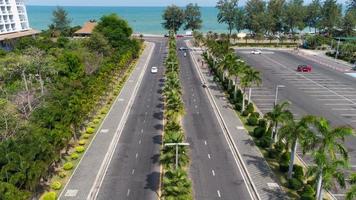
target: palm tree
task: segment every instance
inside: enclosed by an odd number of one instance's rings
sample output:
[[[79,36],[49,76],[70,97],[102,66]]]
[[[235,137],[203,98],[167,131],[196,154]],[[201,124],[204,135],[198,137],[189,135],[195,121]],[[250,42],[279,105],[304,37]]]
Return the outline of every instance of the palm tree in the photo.
[[[308,139],[312,138],[313,134],[308,128],[307,123],[307,117],[303,117],[301,120],[297,121],[294,120],[293,115],[290,115],[291,118],[286,121],[286,124],[279,129],[279,138],[285,140],[289,149],[290,149],[290,160],[288,174],[288,178],[292,178],[292,175],[294,163],[297,148],[298,140],[302,145],[302,149],[310,140]]]
[[[251,94],[252,86],[255,85],[259,86],[261,84],[262,80],[260,74],[260,72],[251,68],[252,67],[246,67],[243,73],[241,80],[241,85],[243,89],[243,98],[242,107],[242,111],[244,111],[245,105],[244,99],[247,86],[249,88],[248,103],[250,103],[250,98]]]
[[[222,71],[223,77],[223,81],[224,81],[226,76],[229,76],[228,72],[229,72],[232,66],[236,65],[237,61],[237,59],[236,55],[230,53],[226,55],[225,55],[222,60],[218,63],[218,68]],[[230,87],[230,80],[229,82],[229,89]]]
[[[183,115],[184,113],[184,106],[180,95],[178,91],[176,90],[172,90],[168,92],[167,91],[166,108],[166,112],[167,118],[173,120],[177,120],[179,116]]]
[[[191,192],[191,182],[189,181],[187,173],[183,170],[182,169],[179,169],[175,170],[169,170],[164,174],[163,183],[163,187],[164,189],[162,194],[165,200],[188,200],[192,199]]]
[[[234,98],[236,101],[237,95],[238,83],[238,79],[241,75],[242,77],[243,72],[246,68],[247,67],[244,62],[244,61],[241,60],[239,58],[236,63],[229,68],[229,75],[234,77],[235,78],[234,83]]]
[[[293,118],[293,117],[292,113],[286,108],[291,104],[288,102],[284,102],[274,106],[273,110],[265,114],[265,118],[269,121],[270,125],[270,128],[273,128],[272,134],[271,136],[274,142],[276,142],[278,129],[278,125],[281,123],[284,123]]]
[[[339,169],[340,167],[345,168],[348,163],[348,153],[346,149],[343,144],[345,137],[353,134],[353,129],[349,127],[340,127],[332,128],[328,120],[322,117],[308,116],[308,123],[311,127],[311,129],[314,133],[314,139],[307,148],[310,150],[314,150],[313,155],[316,166],[310,168],[310,174],[314,174],[317,179],[317,186],[316,190],[317,192],[316,196],[318,200],[321,200],[323,196],[322,193],[323,188],[329,188],[332,183],[331,182],[335,177],[341,186],[345,186],[343,172]],[[336,155],[339,154],[340,156]]]
[[[346,194],[346,200],[352,200],[356,198],[356,173],[353,173],[350,177],[350,184],[352,184],[351,187]]]

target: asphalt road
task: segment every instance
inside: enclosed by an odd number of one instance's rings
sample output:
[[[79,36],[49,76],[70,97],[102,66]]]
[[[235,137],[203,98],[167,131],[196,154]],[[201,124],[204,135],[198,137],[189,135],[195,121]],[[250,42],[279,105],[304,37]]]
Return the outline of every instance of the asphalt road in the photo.
[[[278,98],[279,102],[287,100],[292,103],[291,109],[296,118],[301,118],[304,114],[309,114],[326,117],[334,125],[347,125],[356,128],[356,79],[348,75],[333,69],[329,67],[299,56],[294,52],[281,51],[263,50],[263,55],[253,55],[249,54],[250,50],[245,49],[241,50],[237,50],[237,54],[262,73],[263,83],[260,88],[253,88],[252,95],[252,99],[257,105],[263,113],[270,111],[273,106],[276,85],[284,85],[284,88],[280,88]],[[349,152],[351,167],[350,171],[356,171],[356,136],[351,136],[346,139],[345,144]],[[296,67],[300,64],[311,64],[314,70],[310,73],[296,72]],[[344,191],[336,188],[331,191],[338,197],[342,198]],[[313,163],[309,156],[303,157],[307,163]]]
[[[159,179],[160,175],[159,164],[159,157],[163,125],[163,105],[161,91],[163,84],[163,62],[166,43],[166,39],[151,39],[151,42],[155,42],[156,44],[153,54],[131,110],[112,159],[106,173],[98,194],[97,199],[109,200],[120,199],[134,199],[132,200],[143,199],[148,200],[153,199],[157,199],[157,192],[159,188]],[[158,74],[152,74],[150,70],[152,66],[158,66]]]
[[[200,200],[207,200],[218,199],[231,200],[242,199],[246,200],[251,199],[239,170],[235,162],[222,131],[219,125],[216,117],[202,86],[201,82],[190,58],[188,52],[186,57],[183,56],[183,52],[179,50],[178,54],[181,67],[180,70],[180,76],[183,89],[183,97],[186,113],[183,120],[183,125],[186,135],[188,144],[190,142],[190,155],[191,159],[190,176],[192,179],[195,199]],[[177,47],[186,46],[183,40],[178,40]]]

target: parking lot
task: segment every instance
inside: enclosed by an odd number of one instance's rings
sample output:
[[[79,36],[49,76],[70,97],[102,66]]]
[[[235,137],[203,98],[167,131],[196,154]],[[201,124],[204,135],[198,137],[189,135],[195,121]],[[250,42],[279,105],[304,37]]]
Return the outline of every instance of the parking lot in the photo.
[[[278,98],[278,102],[285,101],[291,102],[290,110],[293,112],[295,118],[298,119],[307,114],[311,114],[326,117],[334,125],[349,125],[356,129],[356,78],[342,73],[331,68],[305,59],[285,52],[279,52],[267,51],[268,53],[262,53],[262,55],[251,55],[247,50],[242,50],[237,53],[248,62],[253,67],[262,72],[263,84],[259,87],[253,87],[252,92],[251,99],[258,107],[262,113],[266,113],[272,110],[274,103],[277,84],[279,87]],[[345,144],[349,152],[351,166],[348,172],[356,171],[356,138],[353,136],[348,138]],[[311,72],[297,72],[296,68],[300,64],[310,64],[314,67]],[[334,188],[332,191],[338,199],[343,199],[345,191],[339,188]],[[307,155],[302,158],[308,164],[313,164],[311,158]],[[301,151],[297,151],[301,157]]]

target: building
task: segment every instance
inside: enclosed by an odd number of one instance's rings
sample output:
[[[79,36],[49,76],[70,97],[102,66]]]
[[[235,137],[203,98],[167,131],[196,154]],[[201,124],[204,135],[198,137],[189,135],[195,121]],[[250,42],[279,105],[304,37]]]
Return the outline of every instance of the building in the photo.
[[[13,43],[17,38],[34,35],[39,33],[39,32],[30,28],[25,5],[23,0],[0,0],[0,47],[7,49],[10,48],[9,44]]]
[[[89,37],[92,33],[94,29],[97,24],[95,21],[91,20],[91,21],[85,23],[81,29],[77,30],[74,34],[75,37]]]

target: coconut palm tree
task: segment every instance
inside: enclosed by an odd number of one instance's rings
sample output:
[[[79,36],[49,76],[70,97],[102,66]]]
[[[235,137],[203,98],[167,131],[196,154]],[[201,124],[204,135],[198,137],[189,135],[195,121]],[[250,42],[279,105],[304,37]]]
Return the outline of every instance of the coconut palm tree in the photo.
[[[316,165],[310,168],[310,174],[314,174],[317,180],[316,196],[318,200],[321,200],[323,196],[322,193],[324,188],[330,188],[332,181],[335,177],[341,186],[345,185],[344,182],[343,172],[339,169],[347,167],[348,161],[348,153],[346,149],[343,144],[345,137],[350,135],[354,133],[352,128],[343,126],[332,128],[329,121],[322,117],[308,116],[307,120],[309,125],[312,126],[310,130],[314,132],[314,139],[307,148],[314,151],[313,154],[314,161]]]
[[[228,76],[229,76],[229,72],[231,68],[232,67],[237,64],[237,58],[235,54],[230,53],[226,55],[225,55],[222,60],[218,63],[218,68],[221,72],[222,71],[223,78],[222,80],[224,81],[227,75]],[[229,82],[229,88],[230,86],[230,80]]]
[[[301,120],[295,121],[292,114],[291,114],[291,118],[286,121],[285,125],[284,125],[279,129],[279,133],[278,137],[285,140],[289,149],[290,149],[290,160],[288,174],[288,178],[292,178],[292,175],[294,163],[297,147],[298,142],[302,144],[302,148],[306,145],[307,145],[310,140],[313,136],[313,132],[309,130],[308,126],[307,125],[307,117],[303,117]]]
[[[192,199],[191,192],[191,182],[189,181],[187,173],[183,170],[182,169],[179,169],[175,170],[168,170],[164,175],[163,182],[163,186],[164,188],[162,196],[167,200],[188,200]]]
[[[241,78],[241,85],[243,94],[242,111],[244,111],[245,105],[244,99],[245,99],[246,88],[249,88],[248,101],[249,104],[250,102],[250,98],[252,90],[252,88],[251,87],[255,85],[259,86],[260,85],[262,81],[261,77],[260,72],[250,67],[246,67],[243,71],[243,74]]]
[[[273,110],[265,114],[265,118],[269,121],[270,127],[268,127],[273,129],[272,134],[271,136],[273,141],[276,142],[278,129],[279,124],[282,123],[282,124],[292,119],[293,117],[292,113],[288,110],[287,109],[290,104],[289,102],[283,102],[274,106]]]
[[[352,184],[351,187],[346,194],[346,200],[351,200],[356,199],[356,173],[353,173],[350,177],[350,184]]]
[[[247,66],[245,64],[243,60],[237,59],[237,62],[229,68],[229,75],[235,78],[234,83],[234,97],[235,101],[237,97],[238,81],[239,77],[241,77],[243,73]]]
[[[184,107],[179,91],[175,90],[170,90],[172,91],[167,92],[166,105],[166,112],[167,118],[173,120],[177,120],[179,116],[183,115],[184,113]]]

